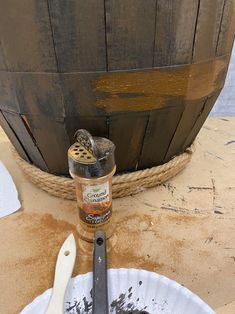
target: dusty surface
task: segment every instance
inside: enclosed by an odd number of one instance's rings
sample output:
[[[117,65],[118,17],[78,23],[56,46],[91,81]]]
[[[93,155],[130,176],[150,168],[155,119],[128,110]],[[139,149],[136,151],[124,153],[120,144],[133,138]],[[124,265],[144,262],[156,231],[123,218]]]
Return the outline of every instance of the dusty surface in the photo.
[[[235,169],[235,118],[209,118],[199,135],[194,156],[191,163],[182,173],[162,186],[150,189],[138,195],[114,200],[114,213],[117,223],[116,232],[109,246],[109,267],[136,267],[158,272],[180,282],[199,295],[214,308],[220,308],[218,313],[233,313],[235,296]],[[0,282],[1,292],[0,313],[9,314],[17,313],[34,298],[52,285],[54,267],[57,253],[63,241],[72,230],[76,235],[77,211],[75,202],[67,201],[51,196],[32,185],[24,176],[12,158],[10,144],[0,130],[0,157],[11,173],[18,189],[22,203],[22,210],[0,220]],[[78,254],[74,275],[91,270],[91,245],[87,244],[77,238]]]

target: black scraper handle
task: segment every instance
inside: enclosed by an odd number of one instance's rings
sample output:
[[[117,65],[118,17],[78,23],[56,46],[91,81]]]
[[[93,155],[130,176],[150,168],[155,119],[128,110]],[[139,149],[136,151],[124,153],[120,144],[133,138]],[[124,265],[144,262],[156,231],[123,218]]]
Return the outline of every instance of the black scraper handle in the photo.
[[[107,277],[107,270],[106,247],[106,239],[105,232],[101,231],[97,231],[94,236],[94,242],[93,265],[93,288],[92,292],[93,300],[93,305],[92,314],[109,314],[108,307],[108,300]]]

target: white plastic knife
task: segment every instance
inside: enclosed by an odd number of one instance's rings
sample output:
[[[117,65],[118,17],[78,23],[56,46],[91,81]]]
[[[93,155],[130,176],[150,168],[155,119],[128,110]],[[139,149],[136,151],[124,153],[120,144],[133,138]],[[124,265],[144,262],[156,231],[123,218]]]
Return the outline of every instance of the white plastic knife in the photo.
[[[76,243],[73,234],[70,234],[65,241],[62,246],[59,252],[57,259],[55,273],[52,295],[47,309],[46,314],[64,314],[64,298],[66,290],[69,280],[71,277],[75,262],[76,256]]]

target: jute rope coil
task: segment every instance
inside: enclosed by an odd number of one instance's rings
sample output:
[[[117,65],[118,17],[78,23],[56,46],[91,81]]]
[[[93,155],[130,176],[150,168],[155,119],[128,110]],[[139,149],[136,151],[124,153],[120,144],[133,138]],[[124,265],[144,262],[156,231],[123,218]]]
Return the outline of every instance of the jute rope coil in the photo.
[[[190,162],[193,151],[193,145],[184,151],[185,152],[162,165],[129,173],[114,176],[112,181],[113,191],[113,198],[117,198],[135,194],[142,191],[147,188],[156,186],[163,183],[177,174]],[[13,149],[14,156],[17,162],[31,182],[32,182],[43,190],[55,196],[66,199],[72,200],[76,200],[75,188],[73,179],[71,178],[50,174],[41,170],[35,166],[27,162],[19,156],[17,152]]]

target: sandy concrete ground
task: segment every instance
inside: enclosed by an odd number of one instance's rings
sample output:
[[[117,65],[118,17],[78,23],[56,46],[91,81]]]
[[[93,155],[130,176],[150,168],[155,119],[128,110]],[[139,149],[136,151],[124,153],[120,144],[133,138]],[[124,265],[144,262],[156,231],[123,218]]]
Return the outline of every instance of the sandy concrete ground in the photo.
[[[201,297],[215,309],[219,307],[218,314],[235,312],[235,273],[235,143],[235,118],[209,118],[198,136],[196,148],[192,161],[184,171],[162,186],[150,189],[132,197],[114,200],[114,214],[116,221],[115,235],[109,243],[108,255],[109,267],[129,267],[142,268],[160,273],[183,284]],[[22,204],[22,208],[19,212],[0,220],[0,282],[1,292],[0,313],[9,314],[16,314],[28,303],[52,285],[53,275],[56,257],[59,248],[69,232],[73,231],[77,238],[78,254],[74,274],[83,273],[91,270],[92,259],[91,257],[92,247],[79,239],[76,233],[77,214],[76,203],[51,196],[32,185],[25,177],[13,159],[9,143],[4,134],[0,132],[0,158],[8,168],[17,186]]]

